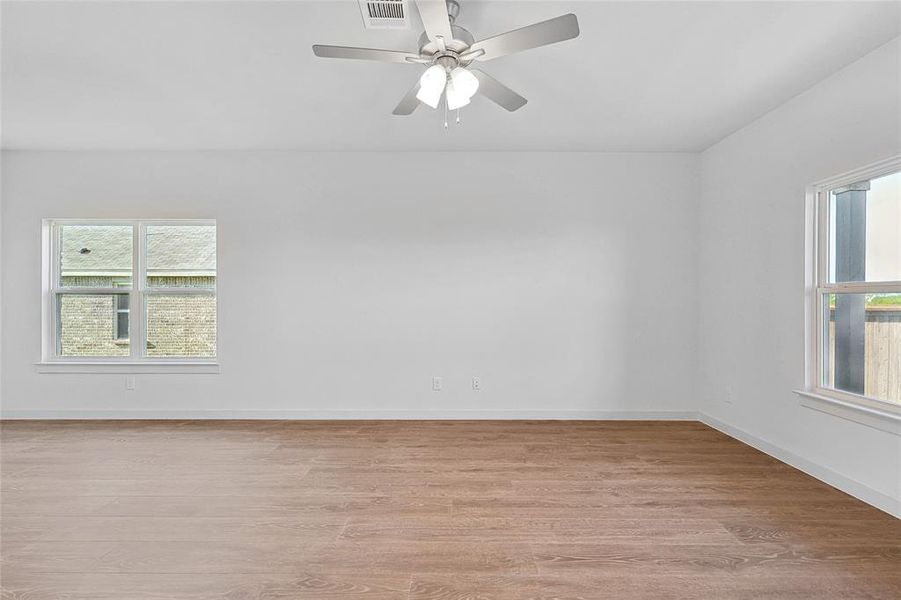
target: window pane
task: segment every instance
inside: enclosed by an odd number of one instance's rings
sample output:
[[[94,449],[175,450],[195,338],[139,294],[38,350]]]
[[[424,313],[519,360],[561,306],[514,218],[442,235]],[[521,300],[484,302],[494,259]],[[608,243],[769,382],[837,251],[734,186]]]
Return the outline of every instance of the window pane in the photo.
[[[901,403],[901,294],[826,294],[823,308],[824,312],[824,386],[887,401]]]
[[[147,357],[216,357],[216,298],[212,295],[168,295],[152,294],[147,297]]]
[[[130,312],[129,308],[130,304],[130,296],[124,294],[116,297],[117,325],[116,337],[120,340],[129,338],[129,316]]]
[[[867,281],[901,281],[901,172],[833,190],[830,195],[830,282]]]
[[[130,286],[132,281],[133,241],[133,228],[127,225],[62,225],[59,230],[60,238],[60,285],[72,287],[113,287]]]
[[[117,329],[116,336],[117,340],[127,340],[129,337],[129,312],[119,312],[117,316]]]
[[[148,287],[171,287],[214,288],[216,279],[216,227],[212,225],[152,225],[146,227],[147,283]]]
[[[128,313],[117,312],[117,299],[128,296],[117,294],[59,294],[57,306],[57,348],[60,356],[81,357],[105,357],[128,356],[130,352],[128,339],[117,339],[120,328],[120,320],[124,318],[126,333],[128,329]]]

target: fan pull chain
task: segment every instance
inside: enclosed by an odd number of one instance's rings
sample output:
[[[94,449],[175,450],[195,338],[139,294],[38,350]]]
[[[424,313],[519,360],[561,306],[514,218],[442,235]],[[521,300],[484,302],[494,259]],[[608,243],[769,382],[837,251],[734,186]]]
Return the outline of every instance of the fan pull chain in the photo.
[[[461,109],[458,109],[457,111],[456,120],[456,124],[459,125],[461,124]]]
[[[444,106],[444,126],[446,133],[448,130],[448,107],[447,102],[445,99]]]

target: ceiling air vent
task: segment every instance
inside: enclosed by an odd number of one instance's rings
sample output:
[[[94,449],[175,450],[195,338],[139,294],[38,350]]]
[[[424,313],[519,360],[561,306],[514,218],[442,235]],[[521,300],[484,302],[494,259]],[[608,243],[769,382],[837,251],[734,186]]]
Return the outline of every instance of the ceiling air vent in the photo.
[[[364,23],[366,29],[409,29],[408,0],[358,0]]]

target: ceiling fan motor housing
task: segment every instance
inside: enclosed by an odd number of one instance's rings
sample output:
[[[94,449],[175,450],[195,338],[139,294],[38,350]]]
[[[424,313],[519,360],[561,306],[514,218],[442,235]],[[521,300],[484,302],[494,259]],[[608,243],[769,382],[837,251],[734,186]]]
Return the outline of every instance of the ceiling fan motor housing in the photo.
[[[470,32],[462,27],[455,25],[451,25],[451,31],[453,35],[453,40],[445,40],[445,47],[447,52],[453,54],[460,54],[466,51],[474,42],[474,37]],[[423,33],[419,39],[420,55],[424,57],[435,57],[441,53],[439,46],[428,38],[427,34]]]

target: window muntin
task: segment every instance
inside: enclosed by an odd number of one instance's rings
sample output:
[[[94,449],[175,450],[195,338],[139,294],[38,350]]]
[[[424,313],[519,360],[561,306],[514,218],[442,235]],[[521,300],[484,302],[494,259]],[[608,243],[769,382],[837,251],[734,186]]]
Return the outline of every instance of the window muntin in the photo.
[[[816,358],[813,385],[818,392],[852,401],[874,401],[882,405],[901,407],[901,166],[895,160],[890,167],[883,166],[869,173],[859,172],[854,177],[817,188],[816,196],[818,221],[815,303]]]
[[[45,360],[137,361],[141,362],[208,361],[215,359],[217,351],[216,288],[216,227],[213,221],[166,221],[95,222],[66,220],[48,222],[50,267],[48,302],[49,327],[44,328],[52,338],[46,346]]]

